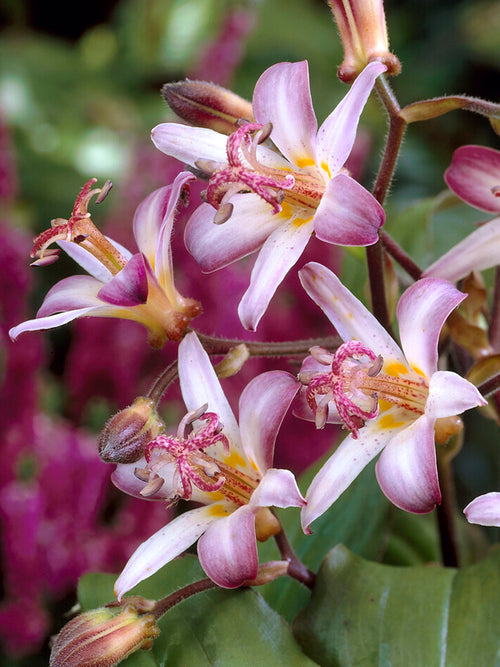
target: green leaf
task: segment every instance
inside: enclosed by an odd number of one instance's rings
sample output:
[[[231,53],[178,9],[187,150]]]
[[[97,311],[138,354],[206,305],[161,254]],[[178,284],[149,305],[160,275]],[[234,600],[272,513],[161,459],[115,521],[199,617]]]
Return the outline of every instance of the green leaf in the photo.
[[[161,634],[154,644],[151,652],[137,652],[122,663],[128,667],[179,666],[199,667],[214,665],[221,667],[252,667],[260,665],[280,667],[284,664],[294,667],[311,667],[315,664],[303,654],[284,619],[268,606],[260,594],[253,590],[243,590],[231,591],[216,589],[195,595],[172,608],[159,622]],[[190,555],[174,560],[154,575],[140,584],[129,593],[152,599],[159,599],[187,584],[204,577],[196,557]],[[105,574],[90,574],[82,576],[78,588],[78,597],[83,610],[99,607],[113,600],[113,586],[117,575]]]
[[[300,613],[294,624],[294,633],[305,652],[324,667],[351,665],[441,665],[445,667],[467,667],[471,665],[496,665],[500,651],[500,637],[498,622],[500,607],[500,550],[493,551],[488,558],[475,565],[459,570],[437,566],[395,567],[366,561],[340,545],[331,551],[322,565],[310,604]]]

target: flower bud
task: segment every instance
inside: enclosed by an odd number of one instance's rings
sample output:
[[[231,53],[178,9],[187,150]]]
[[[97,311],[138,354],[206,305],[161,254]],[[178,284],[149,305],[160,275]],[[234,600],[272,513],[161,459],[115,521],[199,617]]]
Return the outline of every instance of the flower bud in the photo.
[[[132,463],[140,459],[144,452],[146,445],[164,430],[164,424],[156,410],[154,399],[142,397],[137,397],[132,405],[117,413],[107,422],[98,439],[98,448],[100,456],[105,462],[116,463]]]
[[[388,74],[395,75],[399,74],[401,70],[401,65],[397,57],[389,52],[389,45],[383,4],[383,0],[328,0],[338,26],[344,50],[344,60],[339,68],[338,75],[340,79],[346,83],[351,83],[370,61],[380,61],[386,65]]]
[[[160,633],[153,614],[140,615],[132,604],[126,604],[118,613],[108,608],[95,609],[77,616],[64,626],[53,642],[50,659],[50,667],[112,667],[137,650],[151,648],[153,641]]]
[[[228,90],[222,87],[209,82],[184,80],[179,82],[164,84],[162,91],[163,95],[170,108],[183,120],[197,127],[209,128],[223,134],[230,135],[235,131],[238,121],[242,119],[253,122],[253,113],[251,103]]]

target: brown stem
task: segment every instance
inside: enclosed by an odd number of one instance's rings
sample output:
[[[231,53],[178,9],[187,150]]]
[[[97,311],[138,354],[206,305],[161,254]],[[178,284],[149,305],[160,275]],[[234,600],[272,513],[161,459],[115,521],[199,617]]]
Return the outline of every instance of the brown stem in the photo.
[[[478,391],[486,398],[492,395],[500,389],[500,373],[493,376],[484,382],[477,386]]]
[[[173,607],[188,598],[194,595],[217,586],[211,579],[206,578],[188,585],[187,585],[164,598],[156,602],[154,607],[151,612],[157,620]]]
[[[444,455],[439,456],[439,450],[437,460],[441,492],[442,497],[441,504],[436,507],[437,513],[442,559],[442,565],[449,567],[458,567],[458,550],[454,517],[455,498],[453,477],[451,467],[451,457]]]
[[[147,393],[146,396],[154,400],[157,406],[168,386],[177,378],[178,372],[178,363],[176,359],[160,373]]]
[[[500,267],[497,267],[495,274],[495,281],[492,305],[490,328],[489,329],[489,341],[495,351],[500,351]]]
[[[288,568],[288,574],[310,589],[312,590],[314,586],[316,578],[316,575],[305,566],[298,558],[295,554],[283,528],[281,528],[280,532],[275,535],[275,540],[283,560],[285,560],[289,563]]]
[[[259,341],[249,341],[234,339],[221,339],[213,337],[197,332],[197,335],[208,354],[213,355],[218,355],[225,354],[237,345],[244,344],[252,357],[284,357],[297,356],[307,354],[310,348],[314,346],[324,347],[330,350],[337,348],[343,341],[337,336],[333,336],[301,340],[293,341],[273,342]]]
[[[409,275],[415,280],[419,280],[423,274],[422,270],[392,238],[388,233],[381,229],[379,233],[380,240],[385,249],[388,253],[406,272]]]

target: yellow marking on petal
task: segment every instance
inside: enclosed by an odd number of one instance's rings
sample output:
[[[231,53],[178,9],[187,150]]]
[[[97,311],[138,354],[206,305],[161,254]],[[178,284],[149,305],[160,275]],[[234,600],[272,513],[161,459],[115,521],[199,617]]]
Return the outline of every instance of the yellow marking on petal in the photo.
[[[382,429],[390,429],[399,427],[404,425],[406,423],[403,421],[397,421],[392,414],[388,414],[381,417],[377,420],[377,425]]]
[[[300,168],[302,168],[315,165],[315,160],[309,157],[304,157],[306,158],[300,158],[295,161],[297,166]]]
[[[233,468],[237,468],[238,467],[242,468],[246,468],[248,465],[246,461],[238,452],[232,451],[228,456],[224,457],[224,463],[229,466]]]
[[[291,217],[292,217],[292,208],[291,206],[288,202],[284,201],[281,204],[281,211],[277,214],[275,214],[279,217],[282,217],[287,219]]]
[[[308,218],[300,218],[298,217],[293,220],[292,224],[296,227],[300,227],[305,224],[310,222],[312,220],[312,216]]]
[[[411,365],[412,370],[419,375],[425,378],[427,378],[426,374],[419,368],[417,366],[413,365]]]
[[[326,162],[322,162],[320,166],[328,175],[329,179],[331,179],[331,172],[329,166]]]
[[[213,501],[223,500],[225,498],[224,494],[219,491],[215,491],[213,492],[209,492],[208,494]]]
[[[250,459],[249,462],[250,466],[257,472],[259,472],[259,469],[256,463],[253,459]]]
[[[208,509],[210,514],[214,516],[226,516],[228,513],[224,507],[224,506],[219,504],[210,505]]]
[[[401,375],[408,374],[408,368],[402,364],[398,362],[390,362],[385,365],[384,370],[385,373],[394,377],[398,377]]]
[[[388,410],[393,407],[392,403],[383,399],[379,399],[378,403],[379,407],[379,412],[384,412]]]

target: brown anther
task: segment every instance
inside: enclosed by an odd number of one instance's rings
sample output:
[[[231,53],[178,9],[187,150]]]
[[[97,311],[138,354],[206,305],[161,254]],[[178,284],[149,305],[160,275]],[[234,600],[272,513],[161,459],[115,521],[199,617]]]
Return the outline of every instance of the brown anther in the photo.
[[[78,235],[77,235],[71,240],[75,243],[79,244],[86,240],[87,239],[89,235],[85,234],[80,234]]]
[[[163,485],[165,480],[161,477],[156,474],[152,474],[149,481],[146,485],[140,492],[141,496],[145,497],[149,497],[153,495],[159,491]]]
[[[211,176],[216,171],[221,169],[221,164],[213,160],[205,159],[201,158],[196,160],[195,161],[195,166],[202,172],[207,176]]]
[[[259,144],[261,144],[267,140],[271,134],[272,130],[273,130],[273,126],[271,122],[269,122],[264,125],[258,133],[257,136],[257,140]]]
[[[240,118],[235,122],[235,126],[238,127],[238,128],[250,123],[251,121],[248,120],[244,118]]]
[[[102,188],[98,196],[96,197],[95,202],[97,204],[102,203],[102,201],[106,198],[113,186],[112,182],[108,179],[107,179]]]
[[[368,368],[367,374],[369,377],[373,377],[377,376],[380,372],[382,368],[384,362],[383,358],[380,354],[369,369]]]
[[[333,360],[333,355],[326,349],[319,346],[314,346],[309,349],[309,353],[315,360],[324,365],[331,365]]]
[[[141,481],[145,482],[146,484],[149,480],[150,476],[150,471],[146,469],[136,467],[134,470],[134,476]]]
[[[214,217],[213,223],[217,225],[220,225],[226,222],[231,218],[234,208],[233,204],[230,201],[225,203],[221,204]]]
[[[492,194],[496,197],[500,197],[500,185],[497,185],[491,188],[491,190]]]
[[[207,202],[207,190],[204,190],[200,192],[200,199],[205,202]]]
[[[54,263],[58,258],[60,253],[60,249],[49,249],[44,252],[43,256],[37,256],[34,262],[31,263],[30,266],[46,266]]]

